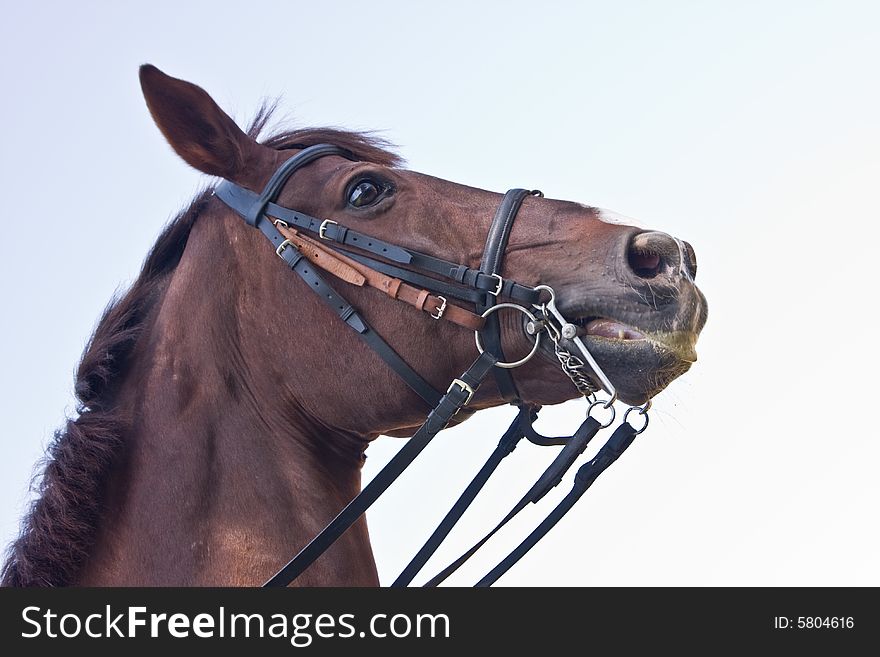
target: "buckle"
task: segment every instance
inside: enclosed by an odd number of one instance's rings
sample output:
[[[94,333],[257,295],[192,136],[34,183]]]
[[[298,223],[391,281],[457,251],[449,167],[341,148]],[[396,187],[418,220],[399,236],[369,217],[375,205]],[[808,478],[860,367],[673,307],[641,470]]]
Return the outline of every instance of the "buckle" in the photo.
[[[462,390],[460,391],[466,392],[468,396],[462,405],[465,406],[469,403],[474,395],[474,389],[469,385],[460,379],[456,378],[451,383],[447,390],[447,394],[453,391],[453,388],[457,385]]]
[[[319,228],[319,237],[322,239],[329,239],[325,235],[328,225],[332,224],[339,226],[337,222],[330,220],[324,220],[321,224]]]
[[[447,306],[447,298],[438,295],[437,299],[441,299],[442,303],[436,310],[436,315],[431,313],[430,317],[433,319],[438,320],[443,316]]]
[[[504,281],[502,277],[498,273],[490,274],[490,277],[497,279],[498,283],[495,290],[490,292],[493,296],[498,297],[502,290]]]
[[[283,259],[283,252],[287,247],[292,245],[292,243],[289,239],[285,239],[278,247],[276,250],[276,255]]]

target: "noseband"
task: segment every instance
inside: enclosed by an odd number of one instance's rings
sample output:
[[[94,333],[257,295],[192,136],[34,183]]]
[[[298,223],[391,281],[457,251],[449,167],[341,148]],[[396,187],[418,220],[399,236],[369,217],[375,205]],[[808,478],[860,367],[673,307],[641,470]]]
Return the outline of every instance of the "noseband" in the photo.
[[[215,188],[215,195],[270,241],[279,257],[431,408],[424,423],[380,472],[362,490],[310,543],[263,585],[285,587],[327,550],[375,501],[459,411],[463,411],[490,372],[494,374],[501,396],[520,410],[493,453],[416,556],[392,585],[408,585],[448,534],[506,455],[525,437],[534,444],[563,446],[552,463],[512,510],[488,535],[426,584],[431,587],[443,581],[529,503],[536,503],[557,484],[596,434],[615,420],[615,388],[555,304],[555,292],[548,286],[527,287],[500,275],[511,228],[524,199],[541,192],[515,188],[506,193],[494,216],[478,270],[415,251],[363,234],[329,219],[320,219],[275,203],[285,183],[299,169],[324,156],[339,156],[356,161],[352,153],[335,145],[321,144],[304,148],[277,168],[260,195],[225,180]],[[373,287],[430,315],[432,319],[450,321],[474,332],[479,358],[443,392],[437,390],[399,356],[385,340],[374,331],[352,305],[325,281],[319,271],[328,272],[350,284]],[[522,403],[510,370],[528,361],[537,351],[544,332],[551,340],[563,371],[590,403],[586,419],[572,436],[555,438],[541,436],[533,427],[539,408]],[[533,532],[477,585],[490,586],[550,530],[595,480],[647,426],[649,402],[642,407],[629,407],[620,425],[594,457],[578,469],[573,489]],[[517,309],[528,319],[527,332],[535,338],[530,354],[516,362],[505,362],[497,311],[503,308]],[[596,400],[597,385],[586,375],[590,370],[611,396],[608,400]],[[638,430],[626,420],[633,409],[643,416],[644,425]],[[610,419],[602,423],[591,415],[596,406],[610,410]],[[474,306],[474,312],[449,302],[449,298]],[[573,343],[580,355],[571,354],[567,343]]]

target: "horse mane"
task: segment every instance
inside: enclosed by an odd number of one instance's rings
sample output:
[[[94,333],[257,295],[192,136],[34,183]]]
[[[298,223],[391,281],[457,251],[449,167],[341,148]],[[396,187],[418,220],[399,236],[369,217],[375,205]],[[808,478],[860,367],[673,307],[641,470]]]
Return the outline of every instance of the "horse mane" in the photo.
[[[67,420],[64,427],[55,433],[38,465],[43,471],[34,478],[32,489],[36,495],[22,521],[18,537],[8,546],[0,580],[3,586],[65,586],[73,583],[92,550],[102,515],[106,482],[123,444],[126,420],[114,403],[115,394],[126,373],[128,362],[151,310],[161,298],[171,274],[181,259],[193,225],[210,201],[212,189],[208,188],[196,195],[190,205],[168,223],[150,251],[136,280],[126,292],[113,298],[104,311],[84,352],[75,376],[76,416]],[[331,143],[347,149],[359,159],[386,166],[399,166],[403,160],[390,150],[388,142],[372,133],[352,132],[334,128],[304,128],[277,132],[260,142],[275,149],[296,149],[320,143]],[[275,104],[264,103],[248,128],[248,134],[255,139],[263,131],[276,108]]]

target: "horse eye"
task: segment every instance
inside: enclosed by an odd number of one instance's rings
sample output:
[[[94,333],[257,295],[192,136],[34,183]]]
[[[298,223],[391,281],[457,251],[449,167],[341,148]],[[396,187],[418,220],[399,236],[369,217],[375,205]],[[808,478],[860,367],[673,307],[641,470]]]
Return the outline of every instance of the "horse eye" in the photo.
[[[352,190],[349,197],[348,202],[351,206],[359,208],[368,206],[374,203],[380,196],[383,190],[375,183],[368,180],[364,180],[357,184]]]

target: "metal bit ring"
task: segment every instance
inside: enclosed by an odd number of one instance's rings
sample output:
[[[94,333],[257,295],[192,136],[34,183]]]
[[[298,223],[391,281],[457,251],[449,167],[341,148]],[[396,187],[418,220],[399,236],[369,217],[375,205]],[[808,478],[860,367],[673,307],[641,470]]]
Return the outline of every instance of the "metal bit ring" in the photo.
[[[494,366],[504,369],[512,369],[521,366],[530,360],[537,352],[540,343],[541,331],[535,332],[535,342],[530,352],[523,358],[519,360],[511,362],[497,362]],[[500,309],[507,308],[518,310],[527,316],[532,323],[538,321],[534,314],[524,307],[513,303],[506,302],[497,304],[487,309],[481,316],[485,318]],[[479,331],[475,331],[475,340],[476,346],[480,354],[484,353],[484,349],[481,343]]]

